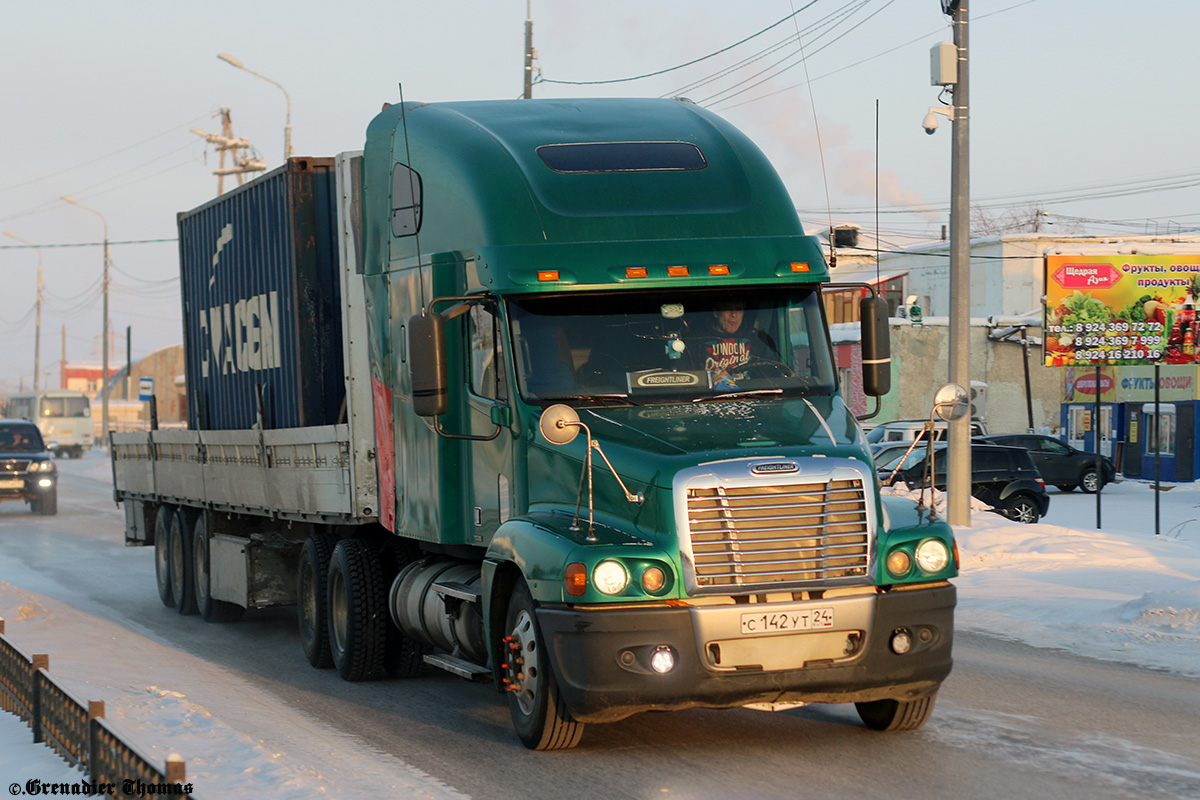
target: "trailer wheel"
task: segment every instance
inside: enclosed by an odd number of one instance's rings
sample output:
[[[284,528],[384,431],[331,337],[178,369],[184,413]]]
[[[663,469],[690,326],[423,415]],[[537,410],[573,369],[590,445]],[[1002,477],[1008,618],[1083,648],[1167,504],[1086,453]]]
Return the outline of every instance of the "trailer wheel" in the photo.
[[[245,610],[242,606],[227,601],[212,599],[211,594],[210,553],[210,537],[205,515],[202,511],[197,517],[192,533],[192,570],[196,610],[205,621],[217,623],[233,622],[241,618]]]
[[[585,725],[574,720],[562,699],[557,687],[556,680],[535,615],[535,604],[525,581],[521,578],[514,587],[508,607],[506,629],[510,632],[504,643],[503,678],[509,697],[510,713],[515,731],[524,745],[533,750],[560,750],[573,748],[580,742]]]
[[[315,668],[326,669],[333,666],[330,644],[328,613],[328,579],[331,557],[337,541],[335,537],[325,532],[315,532],[306,539],[301,550],[297,575],[297,597],[299,630],[302,647],[308,661]]]
[[[339,542],[334,549],[329,567],[328,584],[329,635],[332,660],[342,678],[349,681],[367,680],[376,677],[384,668],[388,625],[387,592],[378,553],[363,540],[347,539]]]
[[[170,533],[170,521],[175,512],[174,506],[163,505],[158,508],[155,520],[154,537],[156,582],[160,599],[164,605],[170,608],[174,608],[175,604],[172,588],[171,574],[172,570],[169,555]]]
[[[190,553],[191,536],[186,518],[187,514],[186,509],[178,508],[171,516],[168,539],[169,545],[169,559],[171,567],[171,581],[175,608],[180,614],[189,615],[196,613]]]
[[[932,714],[937,696],[935,692],[910,701],[884,700],[856,703],[856,708],[860,717],[866,726],[873,730],[890,732],[897,731],[909,731],[919,729],[928,721]]]

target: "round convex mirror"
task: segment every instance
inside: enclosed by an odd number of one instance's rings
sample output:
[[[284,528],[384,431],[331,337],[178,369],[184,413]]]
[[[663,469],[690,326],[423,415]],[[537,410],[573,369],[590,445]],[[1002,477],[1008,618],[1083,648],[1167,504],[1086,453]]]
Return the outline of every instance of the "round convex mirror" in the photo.
[[[539,422],[539,429],[544,438],[551,443],[557,445],[566,445],[575,439],[579,431],[579,416],[573,408],[564,404],[556,404],[549,407],[543,412]]]
[[[946,421],[952,421],[962,418],[970,408],[968,392],[962,386],[955,384],[946,384],[937,391],[934,398],[934,410],[939,417]]]

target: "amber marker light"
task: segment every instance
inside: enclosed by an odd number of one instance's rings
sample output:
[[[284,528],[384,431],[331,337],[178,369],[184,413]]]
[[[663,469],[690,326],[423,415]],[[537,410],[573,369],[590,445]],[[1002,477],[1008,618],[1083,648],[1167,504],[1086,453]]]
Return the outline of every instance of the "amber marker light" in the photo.
[[[669,266],[667,271],[669,277],[689,277],[689,268],[686,266]]]
[[[808,263],[804,262],[795,262],[790,264],[791,270],[794,273],[807,273],[811,271]]]
[[[709,274],[714,276],[721,275],[729,275],[730,271],[728,265],[710,265],[708,268]]]
[[[565,586],[567,594],[571,596],[582,596],[585,592],[587,588],[587,571],[585,565],[581,563],[572,563],[567,566],[565,576]]]
[[[539,271],[537,274],[538,281],[542,282],[549,281],[559,281],[559,271],[555,270],[547,270],[545,271]]]
[[[626,268],[625,273],[626,278],[647,278],[648,273],[646,268]]]

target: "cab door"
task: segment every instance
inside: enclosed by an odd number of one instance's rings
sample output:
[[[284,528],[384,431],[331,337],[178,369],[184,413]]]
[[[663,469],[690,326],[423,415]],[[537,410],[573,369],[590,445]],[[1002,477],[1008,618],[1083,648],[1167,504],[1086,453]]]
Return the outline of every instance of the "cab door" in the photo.
[[[510,403],[511,383],[505,365],[505,338],[501,333],[501,323],[493,303],[479,303],[472,306],[466,320],[467,372],[467,415],[470,434],[475,437],[495,436],[489,439],[481,438],[464,442],[468,464],[464,477],[466,482],[465,493],[469,503],[468,543],[485,546],[501,523],[507,520],[512,510],[512,474],[513,440]]]

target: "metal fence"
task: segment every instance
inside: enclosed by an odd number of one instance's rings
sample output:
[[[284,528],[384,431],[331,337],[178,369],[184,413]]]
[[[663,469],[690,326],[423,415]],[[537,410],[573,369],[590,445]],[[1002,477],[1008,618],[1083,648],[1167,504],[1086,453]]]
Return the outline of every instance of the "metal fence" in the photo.
[[[84,772],[91,781],[132,789],[125,796],[146,796],[163,793],[164,784],[184,784],[186,780],[185,762],[176,756],[169,757],[162,770],[133,746],[125,741],[104,718],[104,705],[102,701],[81,702],[55,681],[49,672],[48,655],[27,655],[5,636],[4,620],[0,617],[0,710],[16,714],[32,728],[33,742],[45,743],[68,763]]]

